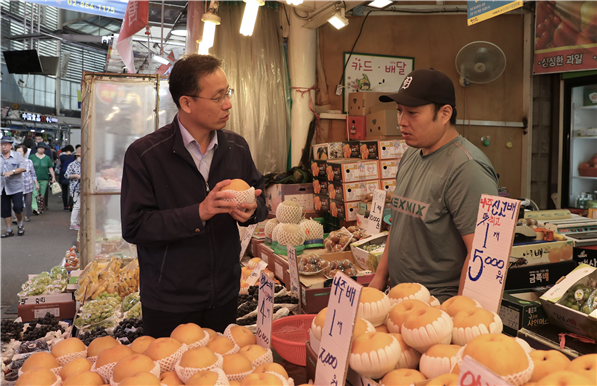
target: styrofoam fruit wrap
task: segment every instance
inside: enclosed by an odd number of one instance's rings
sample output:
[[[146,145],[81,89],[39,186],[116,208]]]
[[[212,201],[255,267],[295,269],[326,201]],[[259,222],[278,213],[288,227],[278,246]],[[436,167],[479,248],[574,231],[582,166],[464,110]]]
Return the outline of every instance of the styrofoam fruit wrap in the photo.
[[[311,331],[314,337],[319,341],[321,341],[322,331],[322,327],[315,325],[315,318],[314,318],[311,324]]]
[[[293,378],[289,378],[287,379],[283,376],[282,375],[272,371],[267,371],[263,373],[270,374],[271,374],[277,377],[281,381],[283,386],[294,386],[294,382]]]
[[[415,369],[419,366],[421,355],[418,351],[408,345],[406,350],[403,346],[402,349],[403,349],[402,354],[396,366],[396,369],[405,368],[411,369]]]
[[[302,245],[305,241],[305,235],[303,230],[300,226],[292,224],[281,224],[282,226],[277,233],[277,240],[279,245],[290,246],[296,247]],[[297,230],[297,233],[290,232],[289,233],[289,229]]]
[[[218,377],[214,385],[219,386],[228,386],[230,385],[229,380],[227,376],[223,370],[219,368],[216,368],[209,370],[218,374]]]
[[[439,300],[434,296],[430,296],[429,304],[431,307],[440,306],[441,304]]]
[[[283,203],[279,204],[276,210],[276,217],[280,223],[285,223],[298,224],[302,218],[303,214],[303,209],[300,205],[296,206],[287,205]]]
[[[242,381],[242,380],[253,372],[253,370],[245,372],[234,374],[226,374],[228,380],[231,381]]]
[[[419,365],[419,371],[429,379],[431,379],[443,374],[449,373],[454,366],[457,362],[456,355],[449,357],[434,357],[422,354]]]
[[[160,363],[159,365],[158,361],[153,361],[154,365],[154,367],[149,372],[155,376],[159,379],[160,377],[161,372],[160,371]],[[117,386],[120,384],[116,382],[115,382],[112,375],[110,378],[109,382],[111,386]]]
[[[61,379],[60,375],[62,368],[62,366],[60,366],[48,370],[50,370],[60,381]],[[22,368],[19,368],[18,371],[18,376],[20,377],[23,373]]]
[[[223,335],[235,344],[234,350],[235,348],[237,353],[242,348],[237,344],[231,332],[231,328],[239,325],[233,323],[231,324],[229,324],[226,328]]]
[[[511,385],[517,386],[521,386],[525,384],[530,380],[534,370],[534,363],[532,359],[528,353],[526,353],[528,364],[528,368],[518,373],[507,375],[498,375]],[[466,347],[467,346],[463,346],[456,355],[457,364],[460,368],[462,366],[463,358],[463,354]]]
[[[414,283],[420,285],[420,287],[419,291],[414,294],[401,298],[395,298],[389,297],[390,301],[392,305],[397,304],[405,300],[410,299],[415,299],[423,301],[425,303],[430,304],[430,298],[431,296],[429,290],[424,286],[418,283]]]
[[[440,310],[441,312],[441,316],[430,324],[414,329],[410,329],[403,325],[401,331],[402,336],[405,342],[419,352],[422,353],[426,352],[430,347],[436,344],[450,344],[452,337],[453,322],[451,317],[445,312]]]
[[[240,208],[242,203],[252,204],[255,200],[255,191],[254,186],[248,189],[243,191],[237,191],[229,189],[227,191],[225,186],[221,191],[226,191],[234,193],[235,198],[231,199],[226,198],[222,200],[227,201],[233,201],[237,202],[237,208],[241,209]]]
[[[96,363],[96,362],[98,358],[98,356],[93,356],[85,358],[90,361],[92,364]]]
[[[105,383],[109,383],[110,378],[111,379],[114,367],[116,366],[117,362],[113,362],[108,364],[107,364],[98,368],[96,367],[96,363],[93,363],[91,370],[92,371],[98,373],[103,379]]]
[[[260,357],[251,362],[252,364],[253,369],[257,368],[259,366],[264,364],[273,363],[274,361],[273,357],[273,353],[271,349],[267,349],[266,353],[264,354]]]
[[[59,357],[56,358],[60,366],[63,366],[77,358],[87,358],[87,349],[82,351],[74,353],[69,354]]]
[[[279,222],[276,218],[272,218],[274,219],[271,219],[266,223],[264,232],[266,237],[272,238],[272,233],[274,229],[279,223]]]
[[[357,313],[357,317],[362,318],[372,323],[374,327],[380,326],[384,323],[392,305],[388,296],[384,294],[384,297],[380,300],[375,302],[359,303]]]
[[[207,331],[203,330],[204,332],[204,338],[203,338],[200,340],[191,344],[187,345],[187,350],[190,350],[195,348],[202,347],[206,346],[209,340],[209,334]]]
[[[175,365],[177,361],[179,361],[183,354],[188,350],[188,346],[183,343],[181,347],[173,354],[168,357],[157,360],[160,365],[160,374],[166,372],[175,370]]]
[[[453,327],[452,336],[452,343],[458,345],[463,346],[465,345],[477,336],[484,334],[502,333],[503,328],[503,324],[501,319],[499,315],[494,312],[490,312],[494,315],[494,321],[490,323],[489,328],[484,324],[480,324],[476,326],[471,327],[461,328]]]
[[[217,369],[215,368],[221,369],[223,364],[223,356],[217,353],[214,353],[217,359],[215,363],[208,367],[204,368],[182,367],[180,364],[181,358],[175,364],[175,372],[182,382],[186,384],[189,379],[195,374],[202,371]]]
[[[272,232],[272,242],[278,242],[278,233],[281,228],[283,224],[282,223],[278,223],[274,228]]]
[[[513,338],[518,342],[527,354],[528,354],[533,351],[536,350],[530,346],[529,343],[522,339],[517,337]]]
[[[305,235],[305,240],[316,240],[323,239],[324,233],[323,225],[315,221],[311,220],[305,220],[299,224],[303,231]]]
[[[352,353],[350,354],[349,363],[350,367],[359,374],[373,379],[377,379],[383,377],[388,372],[394,369],[402,354],[400,345],[396,338],[392,337],[392,343],[385,347],[368,353],[356,354]]]

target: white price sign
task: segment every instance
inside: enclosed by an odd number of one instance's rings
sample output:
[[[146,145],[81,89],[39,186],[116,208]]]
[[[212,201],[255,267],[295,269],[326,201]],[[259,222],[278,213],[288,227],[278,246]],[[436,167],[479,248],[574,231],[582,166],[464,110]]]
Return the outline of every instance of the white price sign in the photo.
[[[362,289],[360,285],[342,272],[338,272],[333,279],[325,323],[322,332],[322,336],[316,369],[314,385],[344,385],[348,368],[348,361],[351,348],[353,332]]]
[[[298,270],[297,258],[296,253],[296,248],[289,246],[287,247],[288,253],[288,259],[290,275],[291,283],[291,291],[299,300],[300,305],[300,280]]]
[[[246,231],[245,232],[241,241],[241,248],[239,260],[243,258],[244,255],[249,243],[250,243],[252,236],[257,226],[257,224],[253,224],[248,226]]]
[[[512,385],[493,372],[469,356],[468,355],[464,357],[460,370],[458,382],[458,385],[465,386],[507,386]]]
[[[519,209],[520,201],[501,197],[482,194],[481,197],[472,247],[466,274],[463,292],[462,294],[478,301],[484,309],[498,313],[506,277]]]
[[[255,284],[259,278],[263,270],[267,267],[267,263],[266,263],[262,261],[257,264],[257,265],[253,270],[249,276],[246,281],[250,286],[255,285]]]
[[[382,221],[385,203],[385,199],[386,195],[385,190],[375,190],[373,193],[373,198],[372,205],[367,225],[367,233],[373,235],[381,232]]]
[[[256,343],[264,348],[269,349],[271,345],[271,341],[274,294],[274,283],[272,279],[263,272],[262,271],[260,278],[258,301],[258,308],[256,336]]]

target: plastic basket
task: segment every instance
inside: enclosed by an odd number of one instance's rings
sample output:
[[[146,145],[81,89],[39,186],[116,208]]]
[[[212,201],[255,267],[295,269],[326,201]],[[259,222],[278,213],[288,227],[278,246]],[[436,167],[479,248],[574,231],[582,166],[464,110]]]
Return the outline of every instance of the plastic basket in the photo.
[[[280,356],[289,362],[301,366],[306,366],[306,343],[309,339],[309,330],[313,320],[317,316],[314,314],[297,315],[289,316],[275,320],[272,324],[272,343],[273,347]]]

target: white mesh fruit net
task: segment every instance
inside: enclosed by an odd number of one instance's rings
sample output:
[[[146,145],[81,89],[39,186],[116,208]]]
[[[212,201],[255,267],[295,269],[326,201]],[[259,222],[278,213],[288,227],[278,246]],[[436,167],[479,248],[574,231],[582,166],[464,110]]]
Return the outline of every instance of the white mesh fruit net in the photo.
[[[282,203],[277,206],[276,212],[276,217],[280,223],[298,224],[302,218],[303,212],[303,208],[300,206],[296,206],[286,205]]]
[[[282,227],[278,231],[277,236],[277,240],[280,245],[291,246],[295,247],[301,245],[305,242],[305,235],[303,231],[300,226],[293,224],[282,224]]]
[[[281,381],[283,386],[294,386],[294,382],[292,378],[287,379],[283,376],[275,372],[269,371],[267,371],[263,373],[270,374],[271,374],[277,377]]]
[[[98,358],[98,356],[93,356],[85,358],[90,361],[92,364],[96,362]]]
[[[300,223],[300,227],[302,228],[305,235],[305,240],[316,240],[323,239],[324,231],[323,226],[319,223],[315,221],[311,220],[307,220]]]
[[[115,367],[117,362],[113,362],[97,368],[96,365],[97,362],[92,365],[91,371],[98,373],[103,379],[105,383],[109,383],[109,381],[111,378],[113,371],[114,367]]]
[[[183,383],[187,383],[188,380],[195,374],[202,371],[208,370],[212,370],[217,368],[221,369],[223,364],[223,356],[217,353],[214,353],[217,358],[217,360],[214,364],[210,366],[205,368],[201,368],[185,367],[180,366],[180,359],[175,364],[175,371],[177,375]]]
[[[154,363],[154,367],[149,372],[155,376],[159,379],[160,377],[160,366],[158,362],[157,361],[153,361]],[[112,376],[110,379],[110,385],[113,386],[119,386],[120,383],[119,382],[115,382],[112,374]]]
[[[209,340],[209,333],[203,329],[205,336],[200,340],[191,344],[187,345],[187,349],[190,350],[195,348],[202,347],[206,346]]]
[[[236,198],[232,199],[222,199],[225,201],[236,201],[237,203],[237,208],[241,208],[240,207],[241,204],[245,203],[249,204],[254,202],[255,200],[255,190],[252,186],[251,188],[244,191],[238,191],[228,190],[233,192]]]
[[[512,385],[521,386],[527,383],[530,379],[533,373],[534,369],[534,362],[527,352],[526,354],[528,363],[528,367],[524,370],[518,373],[507,375],[499,375],[507,382]],[[463,360],[463,354],[466,347],[467,346],[463,346],[456,355],[457,361],[458,366],[461,367]]]
[[[278,223],[274,228],[272,232],[272,242],[278,242],[278,234],[281,228],[284,224],[280,223]]]
[[[266,223],[265,228],[265,237],[268,238],[272,239],[272,233],[275,227],[275,226],[279,224],[279,221],[276,219],[271,219]]]
[[[227,377],[229,381],[241,381],[246,377],[252,373],[252,370],[246,372],[234,374],[226,374]]]
[[[225,330],[224,332],[224,336],[230,340],[235,344],[235,348],[239,347],[238,348],[237,352],[240,351],[241,347],[238,345],[233,336],[231,332],[232,327],[236,327],[238,325],[234,324],[229,324]]]
[[[60,372],[61,374],[62,366],[50,369],[51,372],[59,378],[59,380],[61,379],[60,376]],[[18,371],[18,375],[19,377],[22,376],[23,372],[21,368],[19,368]]]
[[[160,365],[160,374],[168,371],[174,371],[175,367],[175,364],[182,356],[188,349],[187,345],[183,343],[182,345],[175,353],[168,357],[157,360]]]
[[[74,353],[73,353],[59,357],[56,358],[60,366],[63,366],[75,359],[80,358],[86,358],[87,356],[87,350],[86,350],[78,352]]]
[[[272,349],[267,349],[267,352],[260,357],[252,361],[252,366],[254,369],[261,365],[269,363],[273,363],[273,354],[271,350]]]

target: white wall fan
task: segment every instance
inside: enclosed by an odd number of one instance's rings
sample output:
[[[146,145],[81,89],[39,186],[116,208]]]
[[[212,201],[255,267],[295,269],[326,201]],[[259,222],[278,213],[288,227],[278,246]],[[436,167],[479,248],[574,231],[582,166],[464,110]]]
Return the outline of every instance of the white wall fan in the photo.
[[[468,87],[473,83],[482,84],[491,82],[501,76],[506,67],[506,57],[502,50],[496,45],[492,43],[484,41],[476,41],[468,44],[461,48],[456,57],[455,61],[457,70],[461,76],[459,82],[462,87]]]

